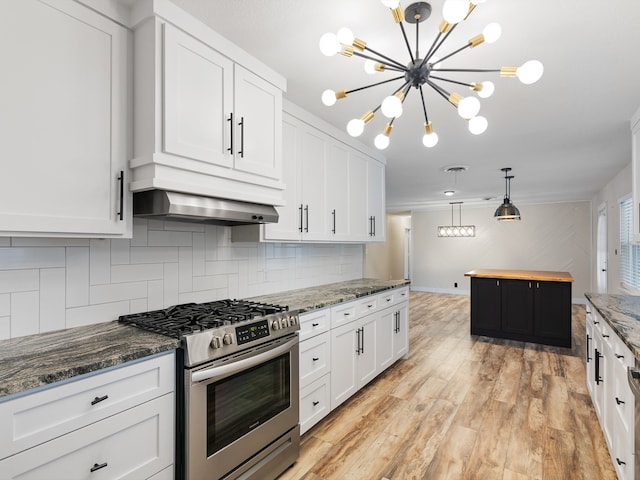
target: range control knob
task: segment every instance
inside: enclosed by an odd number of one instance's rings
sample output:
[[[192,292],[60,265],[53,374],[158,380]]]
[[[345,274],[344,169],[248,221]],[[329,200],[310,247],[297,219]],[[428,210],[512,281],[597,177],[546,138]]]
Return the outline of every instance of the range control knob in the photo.
[[[298,323],[298,317],[294,315],[290,317],[290,325],[293,326],[297,325]]]
[[[278,319],[275,320],[274,319],[271,325],[271,326],[273,330],[279,330],[280,328],[280,324]]]
[[[280,319],[280,324],[281,328],[286,328],[289,326],[289,322],[287,317],[284,317]]]
[[[218,336],[213,336],[210,343],[212,348],[217,349],[217,348],[221,348],[222,344],[221,338]]]
[[[227,333],[223,336],[223,343],[226,345],[230,345],[234,343],[233,341],[233,337],[231,334]]]

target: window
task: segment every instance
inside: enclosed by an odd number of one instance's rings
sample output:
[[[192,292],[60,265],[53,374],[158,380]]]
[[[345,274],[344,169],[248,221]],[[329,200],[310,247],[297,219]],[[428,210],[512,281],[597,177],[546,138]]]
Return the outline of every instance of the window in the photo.
[[[619,258],[620,264],[620,282],[625,287],[640,290],[640,245],[632,243],[633,237],[633,206],[631,197],[627,197],[620,202],[620,254]]]

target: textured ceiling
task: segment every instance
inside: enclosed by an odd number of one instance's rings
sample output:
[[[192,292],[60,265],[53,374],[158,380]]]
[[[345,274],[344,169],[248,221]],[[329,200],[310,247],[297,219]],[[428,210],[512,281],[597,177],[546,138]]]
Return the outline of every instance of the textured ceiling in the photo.
[[[453,107],[432,90],[425,91],[429,116],[440,139],[437,146],[429,150],[421,144],[424,118],[418,94],[413,88],[405,101],[405,113],[395,121],[390,146],[383,152],[387,159],[387,207],[394,211],[430,206],[447,205],[449,201],[499,204],[504,191],[503,167],[512,167],[511,199],[516,203],[588,200],[631,161],[629,120],[640,105],[640,56],[634,49],[640,47],[640,0],[611,0],[599,3],[593,0],[490,0],[478,6],[469,18],[455,29],[441,49],[442,55],[460,47],[492,21],[502,24],[502,35],[498,42],[466,50],[447,61],[448,68],[498,68],[504,65],[520,65],[531,58],[542,61],[546,70],[541,80],[532,86],[491,74],[480,74],[476,78],[456,77],[464,81],[493,80],[497,90],[491,98],[483,100],[480,114],[487,118],[490,126],[482,136],[471,135]],[[347,26],[372,48],[405,64],[410,60],[400,29],[394,22],[389,10],[377,0],[172,0],[178,5],[287,78],[288,88],[286,98],[343,130],[348,121],[377,106],[381,100],[399,86],[382,86],[356,93],[328,108],[319,100],[324,89],[350,89],[398,75],[395,71],[372,77],[363,73],[363,59],[321,55],[317,44],[321,34]],[[425,51],[435,37],[444,0],[432,0],[433,15],[420,26],[421,51]],[[383,129],[387,119],[378,113],[359,140],[373,147],[373,138]],[[467,173],[456,175],[445,173],[443,168],[453,165],[469,166]],[[414,25],[406,26],[411,44],[415,39]],[[443,190],[455,189],[455,197],[444,197]],[[446,87],[466,95],[465,87]]]

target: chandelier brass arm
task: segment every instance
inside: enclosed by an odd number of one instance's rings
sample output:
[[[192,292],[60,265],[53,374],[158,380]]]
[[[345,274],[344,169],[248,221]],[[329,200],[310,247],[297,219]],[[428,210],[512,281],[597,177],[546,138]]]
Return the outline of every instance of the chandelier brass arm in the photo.
[[[518,67],[509,66],[493,69],[449,68],[442,65],[466,49],[472,49],[484,43],[492,44],[501,36],[501,27],[496,23],[489,23],[481,33],[471,38],[462,46],[439,58],[435,56],[459,23],[468,19],[472,11],[486,0],[444,0],[443,17],[438,26],[437,32],[424,58],[420,58],[420,24],[429,19],[432,9],[430,2],[420,1],[411,4],[403,11],[398,0],[382,0],[382,4],[390,8],[394,21],[399,24],[403,40],[407,48],[410,61],[405,65],[369,47],[366,42],[355,37],[349,29],[341,28],[337,34],[329,33],[320,38],[320,49],[326,55],[331,56],[340,53],[346,57],[356,56],[365,59],[365,70],[371,74],[381,74],[387,71],[402,72],[401,76],[350,90],[325,90],[322,95],[322,102],[328,106],[352,93],[398,80],[404,80],[401,86],[382,100],[377,107],[365,113],[362,117],[353,119],[347,123],[347,132],[353,136],[361,136],[366,123],[370,122],[379,110],[390,120],[381,134],[376,137],[375,145],[382,149],[389,145],[390,126],[403,112],[403,105],[412,86],[419,90],[425,119],[423,144],[428,147],[436,146],[438,139],[427,113],[427,104],[423,87],[427,85],[455,107],[462,118],[468,121],[469,131],[475,135],[483,133],[488,125],[487,119],[478,115],[481,103],[475,95],[464,96],[457,92],[449,92],[435,82],[445,82],[466,87],[481,98],[491,97],[495,87],[491,81],[461,81],[436,75],[436,73],[498,73],[502,78],[517,77],[524,84],[534,83],[542,76],[543,66],[538,60],[531,60]],[[412,49],[403,22],[416,24],[415,49]]]

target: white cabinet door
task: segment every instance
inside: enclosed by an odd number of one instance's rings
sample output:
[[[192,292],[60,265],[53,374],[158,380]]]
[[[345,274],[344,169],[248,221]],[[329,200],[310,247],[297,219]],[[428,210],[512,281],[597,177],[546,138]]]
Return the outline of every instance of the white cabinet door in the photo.
[[[235,64],[234,95],[234,143],[234,167],[238,170],[279,180],[282,174],[282,91],[253,73]]]
[[[356,352],[358,345],[358,340],[356,330],[359,326],[356,326],[357,322],[353,322],[331,330],[331,409],[333,410],[352,395],[358,390],[357,371],[357,357]]]
[[[370,381],[376,377],[379,372],[376,359],[377,355],[376,349],[377,343],[377,320],[379,312],[368,315],[358,321],[360,332],[360,350],[357,355],[358,373],[358,388],[361,388]]]
[[[128,193],[127,148],[128,33],[126,29],[75,2],[23,0],[0,2],[0,56],[2,63],[0,98],[0,152],[3,168],[0,178],[0,235],[41,236],[85,236],[112,237],[131,236],[130,197]]]
[[[385,198],[385,166],[377,161],[369,160],[367,164],[367,192],[368,218],[370,223],[369,230],[370,241],[380,242],[384,241],[386,237]]]
[[[349,195],[349,150],[344,144],[332,139],[327,147],[327,155],[326,159],[327,163],[326,174],[327,174],[326,191],[328,223],[331,241],[347,241],[351,240],[350,226]]]
[[[395,360],[394,355],[394,330],[396,323],[397,309],[391,307],[382,311],[377,320],[377,349],[376,353],[377,357],[378,370],[382,371],[392,365]]]
[[[367,158],[352,151],[349,160],[349,200],[350,230],[352,239],[356,241],[370,241],[369,231],[370,225],[367,214],[368,213],[367,192]]]
[[[300,172],[301,165],[298,161],[298,156],[300,138],[299,127],[300,122],[285,113],[283,117],[283,145],[282,149],[283,157],[283,180],[286,186],[283,198],[285,205],[277,208],[279,216],[278,222],[261,226],[251,226],[235,227],[231,233],[235,234],[243,230],[250,234],[258,229],[263,229],[263,236],[265,240],[284,241],[301,241],[301,212],[300,207],[302,203],[301,197]]]
[[[315,240],[320,241],[329,239],[328,220],[326,201],[326,136],[320,132],[303,126],[300,132],[300,142],[299,159],[301,167],[302,211],[302,239],[307,240]]]
[[[407,354],[409,349],[409,337],[408,333],[409,327],[409,311],[408,302],[397,306],[397,315],[393,332],[393,351],[394,361]]]
[[[193,37],[168,24],[164,24],[164,108],[163,112],[164,130],[164,152],[229,168],[233,167],[233,155],[230,149],[231,128],[230,121],[233,109],[233,63],[227,58]]]

